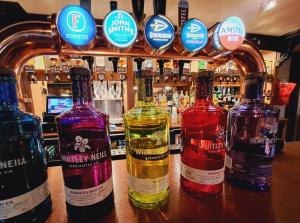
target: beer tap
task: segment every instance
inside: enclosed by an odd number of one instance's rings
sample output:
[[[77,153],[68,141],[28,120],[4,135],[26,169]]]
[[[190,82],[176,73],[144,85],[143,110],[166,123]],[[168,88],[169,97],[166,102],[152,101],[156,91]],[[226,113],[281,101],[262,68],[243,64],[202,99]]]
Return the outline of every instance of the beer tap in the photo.
[[[162,78],[163,76],[166,83],[168,80],[168,76],[166,75],[164,75],[164,65],[166,62],[170,62],[168,61],[170,60],[161,59],[157,60],[158,65],[159,63],[159,73]]]
[[[108,60],[112,62],[113,68],[111,73],[111,77],[113,80],[113,73],[117,73],[118,71],[118,62],[120,58],[118,57],[108,57]]]
[[[190,63],[190,61],[186,60],[179,60],[178,63],[178,72],[180,80],[185,81],[185,77],[183,76],[184,66],[185,63]]]
[[[112,1],[114,0],[110,1],[110,10],[112,11],[117,10],[117,7],[118,5],[116,0]]]
[[[145,59],[141,58],[135,58],[134,61],[137,65],[136,78],[139,79],[141,78],[142,74],[142,63],[143,63]]]
[[[108,57],[108,60],[112,62],[113,66],[113,70],[112,73],[115,72],[113,73],[117,73],[118,69],[118,62],[120,58],[118,57]]]
[[[154,12],[155,15],[165,15],[166,11],[166,0],[153,0],[153,4]]]
[[[93,76],[93,71],[94,61],[94,57],[90,56],[84,56],[83,55],[82,60],[86,60],[88,64],[89,68],[91,71],[91,72]]]
[[[188,19],[189,5],[188,0],[180,0],[178,3],[178,26],[179,26],[178,28],[182,27],[182,26]]]
[[[142,31],[143,27],[144,13],[144,0],[131,0],[132,4],[133,14],[137,22],[138,27],[139,31]]]

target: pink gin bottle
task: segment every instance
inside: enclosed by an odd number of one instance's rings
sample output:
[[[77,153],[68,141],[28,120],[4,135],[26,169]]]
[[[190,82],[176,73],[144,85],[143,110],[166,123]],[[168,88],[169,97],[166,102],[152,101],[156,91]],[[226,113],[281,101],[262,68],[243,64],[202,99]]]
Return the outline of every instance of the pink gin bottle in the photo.
[[[95,218],[104,214],[113,208],[114,204],[113,197],[112,168],[110,149],[109,124],[107,115],[95,109],[92,104],[91,85],[91,73],[89,69],[81,67],[74,67],[70,69],[70,74],[72,82],[73,108],[69,111],[57,117],[56,121],[58,131],[64,181],[67,210],[69,216],[77,220],[86,221]]]

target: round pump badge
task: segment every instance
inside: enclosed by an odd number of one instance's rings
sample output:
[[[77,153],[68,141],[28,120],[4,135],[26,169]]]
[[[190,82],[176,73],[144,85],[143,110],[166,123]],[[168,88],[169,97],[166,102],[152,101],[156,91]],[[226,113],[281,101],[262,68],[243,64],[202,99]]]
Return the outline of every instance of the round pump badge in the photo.
[[[138,30],[137,29],[137,25],[133,17],[128,13],[122,10],[115,10],[111,12],[105,17],[103,24],[104,34],[108,41],[113,45],[120,48],[126,48],[133,44],[137,37]]]
[[[161,15],[154,15],[149,18],[146,22],[144,30],[145,39],[152,48],[157,49],[162,49],[166,48],[173,42],[175,35],[175,30],[170,20],[167,18]]]
[[[79,6],[75,5],[70,5],[65,7],[59,12],[57,16],[56,23],[59,35],[63,38],[63,40],[71,45],[78,47],[83,47],[88,45],[95,39],[97,31],[94,19],[92,15],[85,9]]]
[[[234,50],[238,48],[242,45],[245,35],[245,28],[244,24],[240,18],[233,16],[234,17],[229,17],[227,18],[219,25],[218,30],[218,38],[221,45],[227,50]]]
[[[208,35],[206,26],[199,20],[195,19],[189,19],[183,26],[180,33],[180,36],[183,47],[188,51],[192,52],[196,52],[202,49],[206,46],[208,39]]]

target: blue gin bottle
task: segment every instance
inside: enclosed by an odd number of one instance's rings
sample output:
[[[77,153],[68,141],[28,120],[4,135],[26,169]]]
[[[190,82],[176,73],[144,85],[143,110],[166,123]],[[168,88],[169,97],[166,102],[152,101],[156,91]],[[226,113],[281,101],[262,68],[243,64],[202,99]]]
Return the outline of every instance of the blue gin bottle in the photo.
[[[16,90],[16,80],[14,71],[4,68],[0,68],[0,223],[8,223],[43,222],[51,212],[52,207],[47,179],[47,169],[45,153],[42,143],[42,136],[40,123],[40,119],[36,116],[20,111],[18,105]]]

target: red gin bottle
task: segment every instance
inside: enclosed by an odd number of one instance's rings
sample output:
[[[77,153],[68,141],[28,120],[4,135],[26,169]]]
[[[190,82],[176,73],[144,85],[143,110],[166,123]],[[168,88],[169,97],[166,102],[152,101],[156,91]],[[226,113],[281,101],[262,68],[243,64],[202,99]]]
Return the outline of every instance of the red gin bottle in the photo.
[[[67,210],[69,216],[81,221],[88,221],[104,214],[113,208],[113,195],[112,172],[110,149],[110,141],[108,129],[108,116],[95,109],[92,105],[91,84],[91,73],[89,69],[81,67],[74,67],[70,69],[70,74],[72,81],[73,107],[71,110],[57,117],[57,127],[58,131],[64,181]]]
[[[181,135],[182,135],[181,168],[181,185],[184,190],[193,196],[197,197],[203,194],[218,194],[222,192],[224,177],[225,136],[227,117],[227,111],[220,107],[212,105],[212,82],[213,80],[212,73],[206,71],[198,74],[196,81],[196,99],[195,104],[183,112],[182,119]]]

